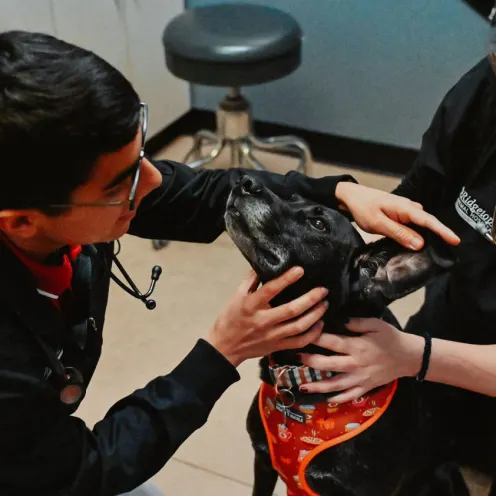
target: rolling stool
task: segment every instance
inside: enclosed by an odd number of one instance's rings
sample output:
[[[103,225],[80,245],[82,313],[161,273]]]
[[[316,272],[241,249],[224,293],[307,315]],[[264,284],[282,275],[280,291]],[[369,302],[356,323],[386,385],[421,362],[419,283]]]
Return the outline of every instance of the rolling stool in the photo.
[[[163,36],[167,67],[175,76],[191,83],[229,88],[216,113],[217,129],[215,133],[209,130],[200,130],[193,136],[193,145],[183,161],[193,168],[201,167],[213,161],[226,146],[231,150],[231,167],[249,167],[258,170],[266,170],[265,166],[251,154],[253,149],[287,152],[296,152],[300,157],[297,171],[305,173],[312,159],[309,147],[302,139],[294,136],[281,136],[262,139],[254,135],[250,103],[241,94],[240,87],[260,84],[279,79],[295,71],[301,63],[301,46],[302,32],[297,22],[290,15],[273,8],[242,3],[238,4],[222,4],[190,9],[174,18],[166,27]],[[202,147],[206,144],[214,147],[210,153],[202,156]],[[167,243],[156,239],[153,244],[157,250]]]

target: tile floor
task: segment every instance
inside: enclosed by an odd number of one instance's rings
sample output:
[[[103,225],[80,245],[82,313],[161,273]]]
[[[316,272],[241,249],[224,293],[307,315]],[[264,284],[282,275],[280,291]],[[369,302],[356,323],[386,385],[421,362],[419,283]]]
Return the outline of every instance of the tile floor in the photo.
[[[204,335],[248,270],[248,265],[225,233],[212,245],[199,245],[174,242],[161,251],[154,251],[149,241],[127,237],[122,242],[121,260],[142,289],[148,286],[151,267],[157,263],[163,265],[163,274],[155,293],[157,308],[151,313],[141,304],[113,285],[107,318],[102,359],[85,401],[78,414],[90,425],[102,418],[113,403],[158,375],[166,374],[182,359],[199,337]],[[181,447],[172,460],[154,479],[165,495],[184,496],[198,495],[207,496],[247,496],[251,494],[252,474],[252,451],[244,426],[248,407],[258,387],[258,376],[256,360],[241,365],[242,380],[231,388],[216,406],[206,426],[194,435]],[[392,305],[393,310],[402,323],[420,307],[424,293],[420,291]],[[398,183],[399,179],[356,170],[351,173],[363,184],[390,190]],[[158,158],[167,158],[180,161],[192,141],[184,136],[158,154]],[[261,158],[272,171],[283,172],[295,167],[294,160],[272,154],[262,154]],[[315,177],[342,173],[342,168],[316,163],[309,173]],[[221,156],[217,164],[225,167],[228,163],[228,156]],[[276,493],[280,496],[285,494],[285,488],[279,483]]]

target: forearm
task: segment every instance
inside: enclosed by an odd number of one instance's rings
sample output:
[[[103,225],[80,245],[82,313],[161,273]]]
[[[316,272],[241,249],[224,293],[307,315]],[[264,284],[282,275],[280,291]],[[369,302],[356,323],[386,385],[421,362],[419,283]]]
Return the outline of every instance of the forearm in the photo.
[[[432,339],[432,350],[426,380],[445,384],[469,390],[491,396],[496,396],[496,345],[474,345],[438,339]]]
[[[205,243],[214,241],[225,229],[224,214],[228,196],[235,183],[242,175],[247,174],[254,176],[267,187],[283,198],[288,198],[295,192],[310,200],[336,209],[338,203],[335,197],[336,185],[341,181],[354,180],[349,176],[336,176],[317,179],[293,172],[283,175],[266,172],[243,169],[213,170],[194,170],[185,165],[169,161],[153,162],[163,176],[163,184],[144,199],[130,228],[129,233],[140,237],[156,239],[164,239]]]
[[[35,379],[25,374],[0,369],[0,422],[3,427],[0,436],[5,455],[0,458],[0,494],[36,494],[42,496],[65,494],[76,496],[98,495],[105,496],[127,493],[157,473],[187,438],[205,423],[214,405],[228,387],[240,379],[236,369],[218,352],[201,339],[191,351],[170,374],[158,377],[139,390],[117,402],[100,422],[91,430],[78,418],[68,414],[62,406],[42,396],[48,387],[41,388],[40,401],[31,393],[21,396],[22,392],[32,390]]]

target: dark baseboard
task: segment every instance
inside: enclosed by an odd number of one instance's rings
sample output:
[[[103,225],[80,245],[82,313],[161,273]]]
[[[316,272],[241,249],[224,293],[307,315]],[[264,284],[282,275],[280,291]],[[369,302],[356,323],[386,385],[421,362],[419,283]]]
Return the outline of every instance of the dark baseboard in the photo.
[[[313,156],[316,161],[356,168],[376,172],[399,176],[404,175],[410,168],[417,155],[417,150],[376,143],[295,128],[288,126],[258,121],[254,121],[255,133],[261,137],[266,137],[284,135],[297,135],[303,139],[309,144]],[[152,155],[160,150],[182,135],[193,135],[198,129],[209,129],[215,132],[215,115],[213,111],[192,109],[148,140],[146,146],[146,152]]]

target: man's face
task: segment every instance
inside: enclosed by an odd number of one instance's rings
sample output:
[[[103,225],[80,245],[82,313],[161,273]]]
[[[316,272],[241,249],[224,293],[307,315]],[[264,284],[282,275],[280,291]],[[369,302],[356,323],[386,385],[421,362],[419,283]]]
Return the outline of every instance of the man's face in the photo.
[[[133,177],[132,171],[141,152],[142,139],[140,130],[133,141],[116,152],[100,156],[96,163],[92,175],[87,183],[77,188],[73,193],[69,203],[73,204],[88,203],[102,203],[123,201],[123,205],[115,206],[74,206],[55,218],[43,214],[37,218],[37,233],[43,238],[61,246],[69,244],[90,244],[118,239],[128,231],[131,221],[135,215],[136,210],[130,212],[128,200],[132,185]],[[136,192],[136,209],[144,197],[161,184],[162,177],[158,170],[145,158],[143,158],[139,180]]]

